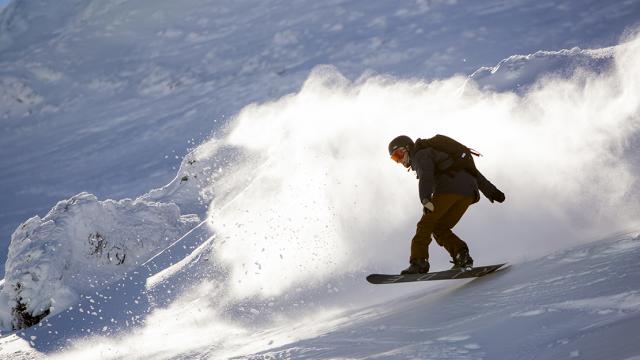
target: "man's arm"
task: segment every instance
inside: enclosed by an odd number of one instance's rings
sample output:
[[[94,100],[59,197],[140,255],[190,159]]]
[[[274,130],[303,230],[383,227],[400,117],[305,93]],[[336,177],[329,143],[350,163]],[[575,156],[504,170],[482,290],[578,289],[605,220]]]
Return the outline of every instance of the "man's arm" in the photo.
[[[434,174],[435,166],[432,155],[432,151],[429,149],[425,149],[417,152],[414,156],[413,162],[414,170],[416,171],[419,182],[419,192],[420,200],[423,205],[431,201],[432,194],[434,190],[435,184]]]

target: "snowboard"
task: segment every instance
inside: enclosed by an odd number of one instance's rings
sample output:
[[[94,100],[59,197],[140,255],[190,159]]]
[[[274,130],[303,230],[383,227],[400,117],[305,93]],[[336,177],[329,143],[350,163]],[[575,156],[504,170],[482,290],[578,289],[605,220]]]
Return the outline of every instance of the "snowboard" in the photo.
[[[506,263],[501,264],[491,265],[486,266],[474,267],[470,269],[456,269],[420,274],[409,274],[405,275],[393,274],[369,274],[366,279],[369,283],[376,284],[383,284],[409,282],[420,281],[459,279],[479,277],[489,274],[503,267]]]

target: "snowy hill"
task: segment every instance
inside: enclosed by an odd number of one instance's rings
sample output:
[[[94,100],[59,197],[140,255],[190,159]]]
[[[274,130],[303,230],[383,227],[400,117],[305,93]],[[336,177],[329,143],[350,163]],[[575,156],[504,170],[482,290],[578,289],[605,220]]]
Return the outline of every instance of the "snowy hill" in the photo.
[[[408,359],[415,358],[452,359],[563,359],[568,358],[591,359],[635,359],[640,353],[640,347],[634,339],[640,323],[640,296],[638,289],[637,259],[640,254],[640,238],[636,232],[550,255],[539,260],[519,265],[484,278],[470,281],[459,281],[447,287],[418,291],[411,295],[386,304],[373,306],[358,312],[335,317],[329,328],[322,329],[311,338],[292,341],[246,357],[252,359],[293,358],[297,359],[342,358]],[[267,342],[272,334],[260,334],[260,340]]]
[[[617,44],[625,29],[638,24],[639,2],[590,0],[577,2],[426,0],[378,3],[339,1],[237,1],[224,3],[208,0],[151,0],[128,2],[113,0],[15,0],[0,14],[0,165],[0,259],[4,259],[12,232],[24,221],[34,215],[44,216],[57,202],[85,190],[101,199],[136,197],[171,180],[183,156],[250,103],[273,100],[300,89],[313,67],[330,64],[351,81],[370,73],[427,80],[447,78],[455,74],[470,74],[482,67],[490,67],[515,54],[531,54],[543,50],[602,48]]]
[[[638,288],[634,273],[638,251],[640,108],[640,37],[636,30],[639,2],[542,3],[537,1],[428,1],[371,4],[347,2],[238,2],[223,4],[206,0],[137,2],[64,0],[53,6],[42,0],[13,1],[0,15],[0,140],[1,226],[13,231],[0,292],[0,355],[4,358],[425,358],[603,358],[632,358],[640,354],[631,334],[637,325]],[[408,245],[420,209],[413,178],[387,159],[386,144],[400,132],[416,137],[445,132],[484,153],[477,166],[508,195],[502,207],[482,202],[472,208],[456,230],[468,241],[477,263],[511,262],[511,269],[485,279],[411,286],[371,286],[362,281],[368,272],[396,272],[405,265]],[[433,249],[432,268],[448,266],[444,252]],[[594,242],[624,228],[635,232]]]
[[[32,344],[35,350],[47,352],[62,346],[69,348],[54,358],[128,358],[181,359],[194,357],[266,359],[281,358],[310,359],[330,358],[435,359],[549,359],[568,358],[591,359],[635,359],[640,353],[634,334],[639,325],[640,299],[638,292],[637,258],[640,254],[640,237],[637,232],[618,236],[550,255],[535,261],[520,264],[486,277],[474,280],[459,280],[434,286],[413,284],[377,286],[361,293],[382,299],[386,290],[406,294],[389,302],[362,308],[346,306],[320,306],[309,301],[305,311],[289,309],[265,324],[260,318],[261,311],[269,311],[274,305],[235,309],[234,320],[215,311],[207,297],[217,292],[215,288],[202,289],[177,304],[157,311],[146,319],[146,326],[115,336],[111,333],[125,317],[105,306],[110,302],[124,303],[122,291],[108,290],[87,297],[62,316],[47,319],[39,326],[20,332],[19,336]],[[14,335],[1,340],[3,353],[14,358],[38,358],[42,355],[27,348]],[[59,333],[91,335],[68,346]],[[94,321],[99,317],[91,314],[96,309],[107,309],[98,316],[117,316],[99,324]],[[144,299],[140,306],[129,303],[126,308],[139,315],[148,304]],[[71,323],[70,318],[83,319]]]

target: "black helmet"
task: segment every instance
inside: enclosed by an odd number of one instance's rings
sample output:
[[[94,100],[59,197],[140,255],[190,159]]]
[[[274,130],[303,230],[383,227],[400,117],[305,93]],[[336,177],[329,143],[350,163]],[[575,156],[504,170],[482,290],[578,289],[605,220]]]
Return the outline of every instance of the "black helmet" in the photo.
[[[390,156],[397,148],[404,147],[408,149],[410,153],[412,152],[414,148],[414,144],[413,140],[409,137],[404,135],[402,135],[395,138],[390,142],[388,147],[389,153]]]

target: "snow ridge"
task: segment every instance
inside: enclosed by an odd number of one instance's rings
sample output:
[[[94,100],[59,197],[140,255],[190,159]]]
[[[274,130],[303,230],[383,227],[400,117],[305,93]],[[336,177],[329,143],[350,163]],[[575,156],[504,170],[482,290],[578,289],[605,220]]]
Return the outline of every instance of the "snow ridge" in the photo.
[[[612,64],[615,47],[611,47],[599,49],[582,49],[575,47],[571,49],[563,49],[556,51],[538,51],[532,54],[524,55],[514,55],[502,60],[496,65],[492,67],[481,67],[468,77],[475,81],[483,90],[504,91],[514,91],[518,93],[523,93],[541,77],[548,77],[554,74],[566,77],[570,76],[576,69],[581,67],[590,69],[590,71],[600,72]],[[554,72],[550,73],[544,69],[558,69]]]

